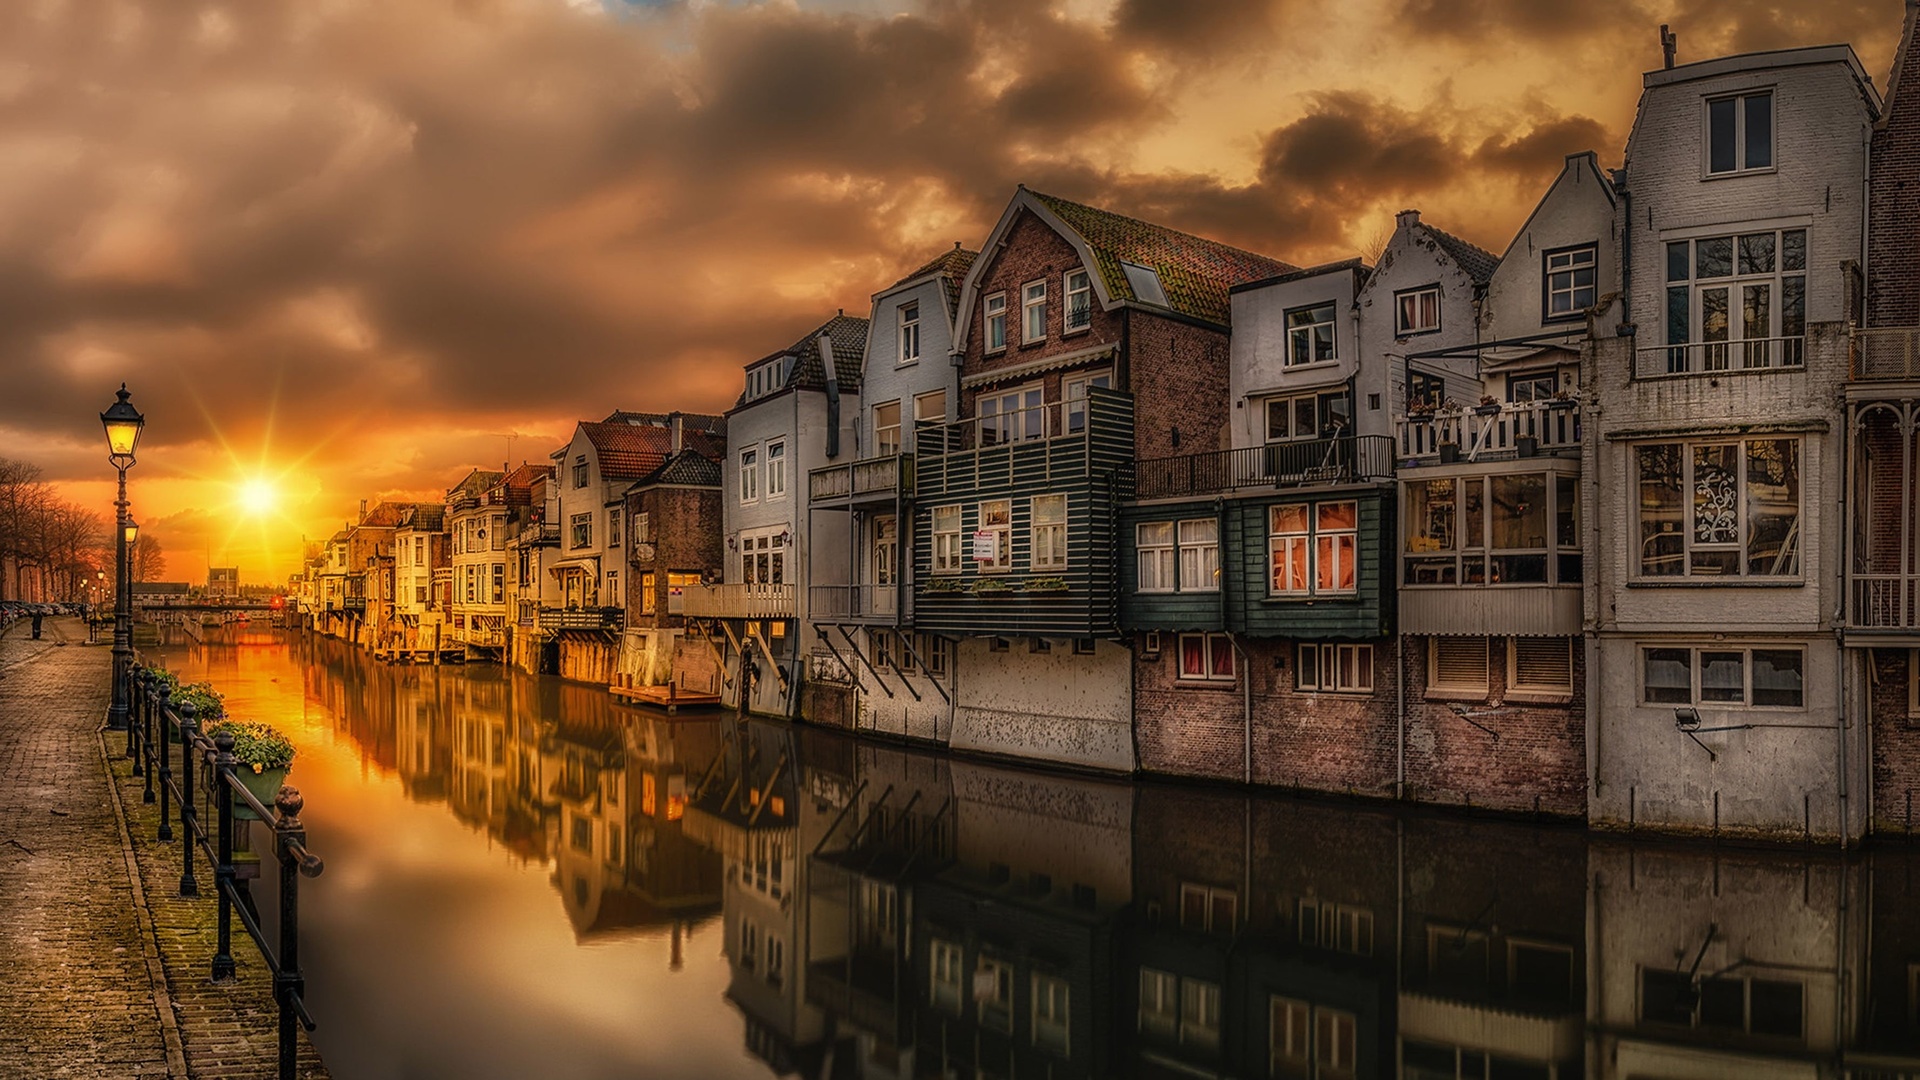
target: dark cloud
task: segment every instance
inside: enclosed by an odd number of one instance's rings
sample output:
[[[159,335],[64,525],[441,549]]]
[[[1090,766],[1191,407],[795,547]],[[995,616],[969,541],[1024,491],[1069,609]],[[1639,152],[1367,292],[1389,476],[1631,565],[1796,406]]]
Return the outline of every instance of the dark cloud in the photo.
[[[1112,24],[1116,36],[1143,49],[1215,57],[1221,48],[1240,49],[1263,47],[1272,41],[1279,17],[1277,0],[1210,0],[1204,3],[1193,3],[1188,0],[1120,0],[1114,10]]]
[[[1601,124],[1592,118],[1576,115],[1539,122],[1526,132],[1514,135],[1496,134],[1483,140],[1472,155],[1474,165],[1531,179],[1549,175],[1558,168],[1568,154],[1586,150],[1597,150],[1604,159],[1611,156],[1613,135]]]

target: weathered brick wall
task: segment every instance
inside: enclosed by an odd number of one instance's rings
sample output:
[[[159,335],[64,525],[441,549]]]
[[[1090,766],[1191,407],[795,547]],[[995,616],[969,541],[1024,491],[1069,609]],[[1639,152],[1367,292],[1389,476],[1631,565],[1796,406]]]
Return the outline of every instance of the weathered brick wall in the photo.
[[[1135,395],[1135,457],[1144,460],[1224,449],[1231,445],[1228,361],[1230,355],[1228,334],[1135,310],[1128,313],[1129,390]]]
[[[1902,68],[1893,75],[1898,84],[1885,107],[1884,119],[1873,135],[1869,199],[1868,324],[1874,326],[1909,326],[1920,324],[1920,274],[1916,274],[1916,252],[1920,250],[1920,52],[1911,48],[1914,23],[1910,7],[1899,58]]]
[[[1864,573],[1900,573],[1904,568],[1903,501],[1914,480],[1903,471],[1902,433],[1897,405],[1891,408],[1875,408],[1862,414],[1863,428],[1854,451],[1874,463],[1865,477],[1866,490],[1854,493],[1859,502],[1855,509],[1863,529],[1856,539],[1865,562],[1857,568]]]
[[[1063,274],[1081,264],[1077,253],[1063,237],[1033,215],[1023,213],[1007,232],[1004,246],[990,256],[990,261],[980,278],[966,335],[963,374],[971,375],[1022,365],[1050,356],[1077,351],[1103,342],[1117,344],[1121,339],[1122,312],[1106,312],[1095,301],[1089,329],[1062,337],[1065,308]],[[1047,281],[1047,336],[1038,344],[1022,341],[1021,287],[1038,279]],[[985,351],[984,297],[1002,291],[1007,297],[1008,344],[1004,351],[990,356]],[[1057,399],[1058,374],[1048,375],[1048,401]],[[973,391],[963,391],[963,416],[972,416]]]
[[[648,542],[652,547],[652,558],[640,558],[630,538],[627,544],[629,569],[625,589],[629,626],[676,628],[685,626],[685,617],[668,614],[669,590],[667,576],[669,572],[691,572],[709,574],[717,580],[725,563],[722,547],[723,515],[720,491],[716,488],[653,487],[626,497],[628,529],[642,512],[648,515]],[[643,615],[644,573],[654,573],[654,614]]]
[[[1869,714],[1873,777],[1872,828],[1874,832],[1904,836],[1912,834],[1916,801],[1920,801],[1920,724],[1909,718],[1911,668],[1911,653],[1903,649],[1864,649],[1869,669],[1866,690]]]
[[[1585,651],[1579,638],[1573,641],[1573,693],[1563,701],[1509,700],[1506,662],[1507,638],[1492,638],[1487,695],[1469,700],[1461,695],[1430,690],[1428,638],[1409,635],[1405,651],[1407,694],[1406,775],[1410,798],[1420,801],[1469,805],[1503,810],[1578,815],[1586,813]],[[1498,740],[1469,724],[1450,708],[1454,703],[1480,713],[1474,719],[1499,733]]]

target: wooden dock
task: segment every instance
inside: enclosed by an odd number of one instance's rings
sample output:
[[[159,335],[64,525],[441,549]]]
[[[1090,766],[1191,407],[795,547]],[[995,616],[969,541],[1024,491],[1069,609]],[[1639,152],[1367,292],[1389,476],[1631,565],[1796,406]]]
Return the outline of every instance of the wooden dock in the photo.
[[[708,708],[720,706],[721,702],[719,694],[690,691],[675,685],[637,686],[615,685],[608,689],[612,695],[623,700],[663,708],[670,716],[681,708]]]

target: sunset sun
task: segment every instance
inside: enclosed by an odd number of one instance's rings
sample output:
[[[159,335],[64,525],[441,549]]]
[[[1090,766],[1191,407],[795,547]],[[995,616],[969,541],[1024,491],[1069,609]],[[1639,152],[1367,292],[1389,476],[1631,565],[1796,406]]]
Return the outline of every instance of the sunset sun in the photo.
[[[274,511],[279,504],[279,494],[273,482],[264,478],[254,478],[242,482],[237,488],[236,503],[244,511],[253,515],[265,515]]]

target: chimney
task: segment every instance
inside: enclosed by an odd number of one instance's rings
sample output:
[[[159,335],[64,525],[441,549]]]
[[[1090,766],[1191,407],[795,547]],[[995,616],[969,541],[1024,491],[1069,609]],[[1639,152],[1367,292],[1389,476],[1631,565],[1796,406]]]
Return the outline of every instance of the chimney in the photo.
[[[1660,29],[1660,35],[1664,61],[1664,68],[1670,70],[1675,66],[1677,51],[1677,35],[1670,30],[1669,24],[1661,24]]]
[[[367,500],[363,498],[359,502],[359,518],[364,521],[367,514]]]
[[[1416,209],[1402,210],[1396,214],[1396,227],[1403,229],[1420,223],[1420,212]]]
[[[676,411],[669,415],[670,439],[670,453],[677,454],[683,449],[684,435],[684,418],[680,412]]]

